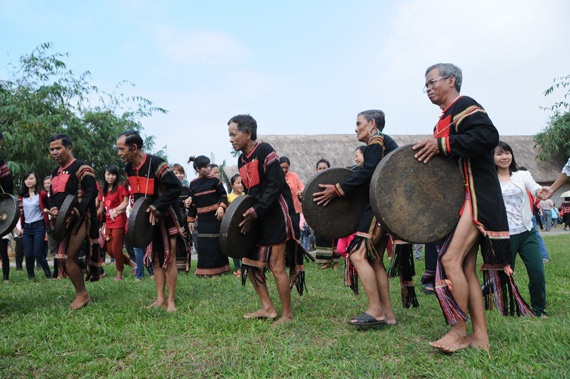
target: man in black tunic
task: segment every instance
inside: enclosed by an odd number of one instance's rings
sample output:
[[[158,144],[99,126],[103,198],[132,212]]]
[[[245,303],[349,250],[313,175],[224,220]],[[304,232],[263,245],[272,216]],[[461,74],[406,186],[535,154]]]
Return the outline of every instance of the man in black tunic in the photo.
[[[146,211],[149,213],[149,220],[152,225],[156,225],[157,230],[153,240],[146,250],[145,261],[152,260],[154,267],[155,281],[157,292],[157,300],[149,307],[166,307],[167,312],[176,311],[175,302],[175,291],[178,274],[176,263],[176,257],[177,243],[185,244],[181,236],[183,229],[182,219],[178,204],[178,200],[181,190],[181,183],[165,161],[158,157],[147,154],[142,151],[143,140],[136,131],[127,131],[118,136],[116,144],[119,156],[126,162],[125,170],[131,191],[135,201],[142,197],[147,196],[152,198],[153,202]],[[168,298],[166,298],[165,283],[168,287]],[[134,232],[129,229],[128,233]]]
[[[49,201],[52,224],[56,221],[59,211],[66,197],[71,194],[77,197],[77,204],[66,221],[69,231],[67,235],[59,244],[58,255],[66,257],[65,270],[76,290],[76,298],[69,306],[73,309],[78,309],[90,303],[90,297],[86,290],[82,271],[78,263],[78,257],[81,246],[86,239],[90,239],[91,259],[89,276],[92,281],[98,280],[100,267],[98,236],[95,201],[97,194],[97,187],[93,169],[86,163],[74,158],[72,152],[72,141],[70,137],[64,134],[55,134],[50,139],[50,155],[59,166],[53,170]]]
[[[493,151],[498,144],[499,134],[483,107],[470,97],[460,95],[462,72],[457,66],[450,64],[436,64],[426,70],[426,83],[424,90],[432,103],[440,107],[443,112],[435,128],[433,137],[417,143],[414,147],[417,152],[415,157],[426,164],[435,153],[449,156],[456,161],[465,181],[466,198],[458,224],[439,254],[436,276],[436,293],[448,322],[452,324],[451,330],[439,340],[429,343],[434,347],[449,353],[469,347],[489,349],[489,341],[485,319],[484,300],[476,270],[477,255],[480,247],[483,257],[484,278],[491,283],[496,293],[495,298],[502,298],[501,302],[496,302],[497,308],[504,314],[515,308],[508,306],[507,286],[516,301],[517,313],[525,315],[531,313],[518,293],[511,277],[512,271],[509,266],[512,260],[507,217],[494,162]],[[466,327],[467,315],[464,310],[468,310],[472,320],[473,332],[468,337]]]

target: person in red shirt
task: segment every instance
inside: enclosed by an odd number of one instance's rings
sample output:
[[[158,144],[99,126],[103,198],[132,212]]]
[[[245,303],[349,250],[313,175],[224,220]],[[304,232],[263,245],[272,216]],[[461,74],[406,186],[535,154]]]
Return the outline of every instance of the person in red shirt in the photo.
[[[137,265],[127,256],[123,253],[123,248],[125,237],[125,229],[127,218],[125,213],[129,200],[129,195],[127,190],[122,185],[118,184],[118,170],[116,166],[112,165],[108,165],[105,169],[105,180],[103,185],[102,194],[106,220],[105,230],[106,250],[115,260],[118,275],[115,280],[119,281],[123,278],[124,264],[126,264],[135,269]]]

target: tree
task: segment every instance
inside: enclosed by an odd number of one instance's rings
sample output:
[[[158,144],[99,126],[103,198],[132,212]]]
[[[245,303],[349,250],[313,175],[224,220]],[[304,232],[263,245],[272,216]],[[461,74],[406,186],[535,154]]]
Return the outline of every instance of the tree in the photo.
[[[86,71],[79,75],[67,68],[63,60],[68,54],[50,53],[51,43],[45,43],[37,47],[31,54],[20,57],[18,67],[12,65],[8,80],[0,80],[0,128],[5,134],[2,156],[15,178],[15,184],[19,186],[23,174],[29,170],[36,170],[42,177],[51,173],[52,169],[56,166],[49,154],[49,137],[56,133],[65,133],[73,138],[73,155],[93,165],[98,179],[102,177],[106,165],[113,164],[122,169],[123,165],[114,148],[116,135],[130,129],[142,132],[143,127],[140,121],[156,112],[167,113],[164,109],[153,106],[151,101],[138,96],[127,97],[116,92],[124,85],[133,85],[126,81],[119,83],[111,93],[103,92],[90,83],[90,72]],[[154,145],[154,136],[145,137],[145,149],[152,152]]]
[[[547,125],[543,130],[534,137],[535,145],[540,147],[540,152],[538,158],[542,160],[559,159],[565,161],[570,155],[570,106],[567,100],[570,96],[570,75],[554,79],[554,84],[545,91],[543,95],[547,96],[559,89],[566,90],[563,100],[543,109],[553,112]]]

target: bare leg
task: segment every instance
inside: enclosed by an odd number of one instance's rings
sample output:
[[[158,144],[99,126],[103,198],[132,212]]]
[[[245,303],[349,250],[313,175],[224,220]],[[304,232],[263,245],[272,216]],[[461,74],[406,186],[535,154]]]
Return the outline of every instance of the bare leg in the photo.
[[[157,300],[147,308],[160,307],[166,307],[165,283],[166,279],[165,272],[161,266],[158,259],[155,257],[153,260],[154,273],[157,296]]]
[[[250,280],[259,297],[262,304],[262,308],[252,313],[247,314],[243,316],[245,319],[256,318],[269,318],[273,319],[277,317],[277,312],[272,303],[267,289],[266,283],[261,281],[261,273],[258,273],[257,270],[249,270]],[[254,279],[254,275],[257,275],[256,279]]]
[[[367,295],[369,306],[366,312],[380,321],[385,319],[385,318],[380,301],[380,295],[378,289],[378,285],[375,271],[368,261],[366,254],[366,248],[365,241],[363,241],[358,249],[354,252],[350,254],[350,260],[356,269],[361,282]],[[357,319],[352,319],[351,322],[357,322]]]
[[[166,282],[168,289],[167,312],[177,311],[175,304],[175,292],[178,274],[178,271],[176,265],[176,249],[177,247],[176,242],[176,237],[170,239],[170,245],[171,251],[166,272]]]
[[[480,233],[473,222],[472,217],[470,202],[466,200],[464,209],[452,239],[445,254],[441,258],[441,262],[445,271],[447,278],[451,283],[453,287],[454,297],[459,307],[464,310],[468,309],[469,293],[469,288],[468,281],[464,272],[464,261],[469,252],[475,247]],[[430,342],[430,346],[435,347],[445,352],[451,353],[469,346],[469,343],[466,338],[466,323],[462,321],[457,321],[457,323],[451,327],[450,331],[438,341]]]
[[[286,272],[285,265],[285,253],[286,243],[284,243],[273,247],[269,263],[269,267],[275,279],[282,306],[282,316],[276,321],[275,325],[293,320],[292,319],[291,292],[290,290],[289,279]]]
[[[464,272],[467,279],[469,296],[468,303],[468,308],[472,322],[473,329],[473,333],[467,337],[467,341],[472,348],[481,348],[485,350],[489,350],[489,340],[486,326],[484,304],[480,283],[476,273],[476,263],[478,250],[478,246],[476,244],[468,254],[464,263]]]
[[[87,237],[87,222],[84,222],[76,235],[71,235],[70,238],[67,250],[66,269],[67,274],[75,288],[76,292],[76,296],[73,302],[68,306],[72,309],[76,310],[82,308],[90,302],[90,297],[86,290],[83,274],[78,264],[78,259],[79,251],[83,242]]]

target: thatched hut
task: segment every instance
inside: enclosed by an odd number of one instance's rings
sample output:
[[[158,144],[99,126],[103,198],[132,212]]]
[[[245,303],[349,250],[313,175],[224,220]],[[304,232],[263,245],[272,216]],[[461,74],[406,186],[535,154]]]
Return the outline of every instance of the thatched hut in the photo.
[[[349,167],[354,166],[354,153],[357,147],[362,144],[356,138],[355,134],[347,135],[273,135],[259,136],[258,141],[268,143],[273,146],[279,156],[287,156],[291,162],[291,170],[297,174],[304,184],[314,175],[317,161],[322,158],[329,160],[332,166]],[[518,164],[525,167],[530,171],[537,182],[545,186],[552,184],[559,174],[565,162],[557,161],[540,161],[536,158],[538,154],[532,135],[524,136],[501,136],[501,139],[512,146]],[[390,135],[400,146],[413,143],[430,137],[430,135]],[[229,178],[238,171],[236,166],[225,166],[224,171]],[[558,206],[561,202],[558,194],[570,189],[570,184],[567,184],[552,198]]]

